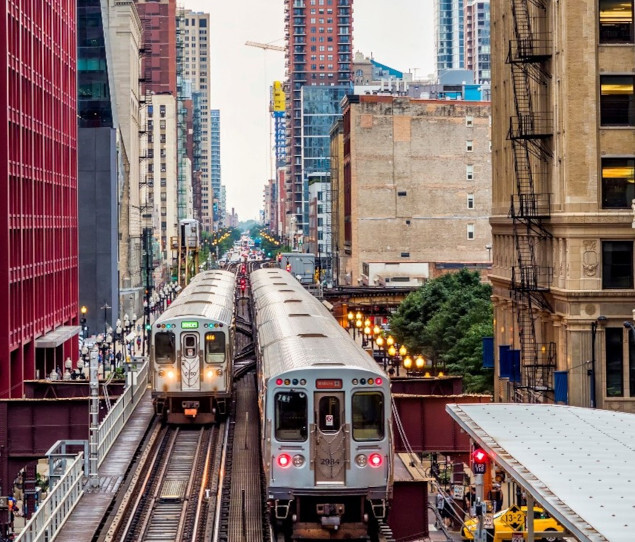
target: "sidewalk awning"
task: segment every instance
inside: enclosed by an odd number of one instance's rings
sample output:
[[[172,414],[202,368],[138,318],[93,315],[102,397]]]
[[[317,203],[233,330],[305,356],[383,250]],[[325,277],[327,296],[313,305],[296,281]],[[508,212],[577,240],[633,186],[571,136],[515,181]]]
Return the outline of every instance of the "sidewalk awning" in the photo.
[[[136,335],[136,333],[134,330],[124,337],[126,342],[131,342],[135,339]]]
[[[62,326],[36,339],[35,344],[36,348],[54,348],[62,344],[74,336],[80,333],[82,327],[78,326]]]

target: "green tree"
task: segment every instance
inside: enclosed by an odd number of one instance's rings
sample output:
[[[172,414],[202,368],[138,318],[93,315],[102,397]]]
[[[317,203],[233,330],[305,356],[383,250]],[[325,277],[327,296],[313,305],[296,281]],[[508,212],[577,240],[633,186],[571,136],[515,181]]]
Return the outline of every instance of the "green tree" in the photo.
[[[482,369],[482,338],[493,334],[492,319],[491,286],[481,282],[479,273],[469,271],[465,269],[453,274],[447,274],[427,282],[418,290],[407,297],[390,320],[392,334],[413,353],[420,353],[432,360],[433,364],[443,366],[452,374],[463,376],[465,392],[492,392],[493,380],[490,370]]]

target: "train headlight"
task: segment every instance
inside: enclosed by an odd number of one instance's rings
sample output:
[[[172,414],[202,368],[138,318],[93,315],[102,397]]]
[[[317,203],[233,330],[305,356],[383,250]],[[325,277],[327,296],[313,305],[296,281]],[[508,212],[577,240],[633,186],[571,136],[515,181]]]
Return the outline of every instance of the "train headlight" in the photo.
[[[277,461],[278,465],[282,468],[286,468],[290,466],[291,462],[291,458],[288,454],[284,453],[278,456]]]
[[[174,379],[175,375],[175,374],[174,370],[169,370],[168,369],[167,376],[170,379]]]
[[[213,369],[208,369],[206,372],[206,374],[207,378],[211,380],[213,378],[214,374],[214,373]]]
[[[369,458],[369,462],[370,466],[376,468],[380,467],[383,463],[383,457],[378,453],[372,453]]]
[[[364,454],[360,454],[356,456],[355,460],[356,464],[360,467],[365,467],[367,464],[367,460],[368,462],[367,456]]]
[[[296,467],[300,467],[304,464],[305,460],[304,456],[299,454],[297,454],[293,456],[293,465]]]
[[[165,371],[162,369],[161,368],[158,372],[158,376],[162,378],[163,377],[165,376]]]

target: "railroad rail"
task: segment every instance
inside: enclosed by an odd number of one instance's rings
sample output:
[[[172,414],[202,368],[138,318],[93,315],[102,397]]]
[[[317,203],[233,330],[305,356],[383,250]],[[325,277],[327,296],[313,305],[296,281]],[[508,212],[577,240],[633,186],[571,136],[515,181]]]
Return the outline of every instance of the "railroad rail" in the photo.
[[[210,509],[214,509],[213,492],[216,486],[215,477],[209,467],[218,463],[222,448],[223,423],[221,425],[194,429],[173,427],[158,428],[150,448],[124,498],[119,513],[108,532],[106,541],[176,541],[180,542],[201,540],[213,513]]]

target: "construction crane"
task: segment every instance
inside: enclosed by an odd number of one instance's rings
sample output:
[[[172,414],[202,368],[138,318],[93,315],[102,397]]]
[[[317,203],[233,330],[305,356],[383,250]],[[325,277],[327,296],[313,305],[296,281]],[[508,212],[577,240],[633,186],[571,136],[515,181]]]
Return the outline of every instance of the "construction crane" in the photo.
[[[246,41],[244,45],[260,48],[264,50],[273,50],[277,51],[284,52],[286,51],[285,47],[269,44],[250,41]]]

